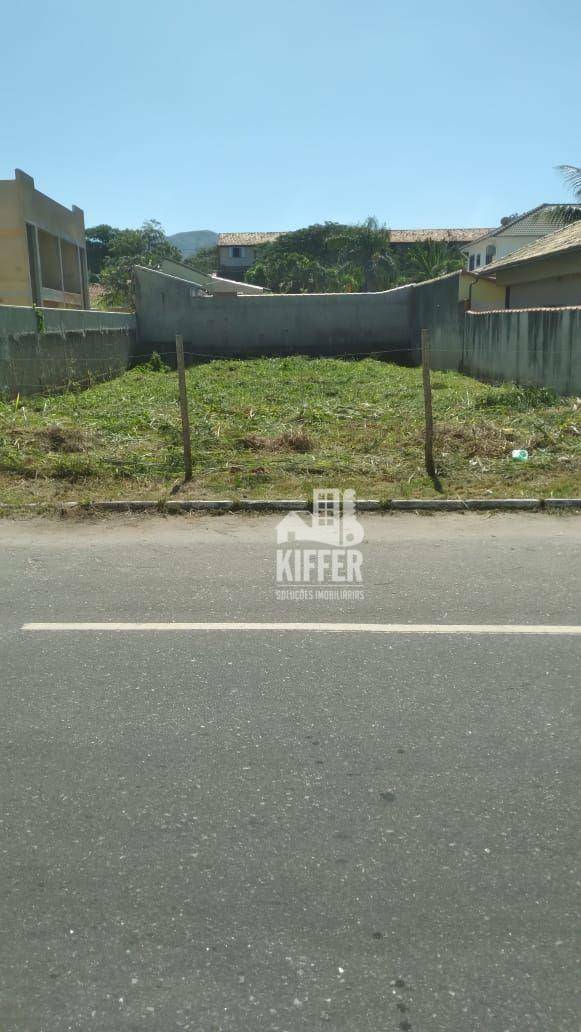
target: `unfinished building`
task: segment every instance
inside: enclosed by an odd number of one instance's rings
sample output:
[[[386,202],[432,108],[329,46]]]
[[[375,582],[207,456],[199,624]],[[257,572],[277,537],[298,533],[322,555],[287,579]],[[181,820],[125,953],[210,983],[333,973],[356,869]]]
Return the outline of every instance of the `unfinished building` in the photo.
[[[36,306],[85,309],[89,307],[84,218],[83,211],[74,205],[70,210],[35,189],[33,177],[16,168],[14,180],[0,180],[0,305]]]

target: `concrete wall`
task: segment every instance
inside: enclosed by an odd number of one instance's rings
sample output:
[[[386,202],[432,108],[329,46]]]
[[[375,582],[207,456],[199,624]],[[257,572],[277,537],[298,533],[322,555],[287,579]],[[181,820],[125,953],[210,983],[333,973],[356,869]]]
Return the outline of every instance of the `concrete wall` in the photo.
[[[208,356],[238,356],[288,354],[337,355],[393,349],[394,361],[398,350],[409,351],[409,331],[412,288],[408,287],[381,293],[365,294],[269,295],[260,297],[244,296],[200,298],[191,296],[192,284],[146,268],[135,268],[136,305],[139,345],[143,355],[157,348],[165,351],[174,347],[176,332],[183,335],[189,351]]]
[[[431,365],[435,369],[459,371],[478,378],[548,386],[563,394],[581,394],[581,308],[565,308],[483,311],[465,311],[473,277],[461,271],[413,287],[411,335],[414,360],[420,360],[419,340],[421,327],[430,330]],[[505,287],[498,285],[499,296]]]
[[[373,294],[285,295],[198,298],[189,296],[194,284],[147,269],[137,269],[136,274],[137,318],[127,313],[0,306],[0,392],[5,396],[34,393],[120,374],[137,358],[147,357],[156,349],[173,354],[176,332],[183,334],[188,351],[210,357],[291,354],[337,355],[359,353],[385,352],[393,361],[419,362],[420,329],[430,329],[432,368],[457,370],[481,378],[550,386],[562,394],[581,394],[581,307],[465,313],[466,273],[457,273],[411,287]]]
[[[0,306],[0,395],[6,397],[38,393],[58,388],[72,382],[81,383],[116,375],[125,370],[131,362],[135,351],[135,317],[129,314],[52,308],[36,309],[26,307]]]
[[[456,370],[461,367],[463,350],[463,331],[465,304],[462,300],[464,272],[455,272],[448,275],[413,286],[413,300],[411,308],[411,334],[412,358],[416,363],[420,361],[420,332],[422,328],[430,331],[430,341],[431,361],[434,368]]]
[[[581,394],[581,308],[560,308],[562,309],[510,310],[494,312],[467,313],[464,326],[463,358],[461,368],[466,374],[487,379],[513,381],[520,383],[553,387],[559,394]]]

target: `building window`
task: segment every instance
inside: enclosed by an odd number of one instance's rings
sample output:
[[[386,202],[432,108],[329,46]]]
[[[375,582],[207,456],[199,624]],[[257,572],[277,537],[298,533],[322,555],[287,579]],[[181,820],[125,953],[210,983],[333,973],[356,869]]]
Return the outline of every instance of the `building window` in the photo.
[[[496,247],[493,245],[488,245],[486,249],[485,262],[486,264],[490,264],[494,259],[496,255]]]
[[[479,252],[476,257],[476,267],[479,267],[481,263],[481,256]]]
[[[58,291],[63,291],[61,257],[59,241],[58,237],[42,229],[38,229],[37,234],[41,268],[42,288]]]
[[[231,257],[234,258],[239,258],[243,257],[242,248],[238,246],[236,246],[231,248]]]
[[[60,242],[63,277],[63,288],[65,292],[78,294],[82,294],[81,277],[81,270],[79,248],[75,245],[61,238]]]
[[[474,270],[475,264],[475,256],[476,255],[472,254],[469,259],[469,269],[470,271]]]

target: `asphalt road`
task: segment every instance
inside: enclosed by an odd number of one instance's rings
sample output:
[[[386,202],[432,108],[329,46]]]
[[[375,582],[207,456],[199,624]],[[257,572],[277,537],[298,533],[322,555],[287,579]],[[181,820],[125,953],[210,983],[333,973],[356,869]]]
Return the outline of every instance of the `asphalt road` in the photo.
[[[581,518],[449,516],[368,516],[363,547],[363,601],[274,601],[274,519],[230,517],[0,523],[0,615],[2,742],[2,984],[1,1032],[140,1031],[308,1032],[576,1032],[580,1028],[576,937],[579,895],[578,775],[581,636],[316,633],[300,631],[25,631],[23,623],[62,621],[257,621],[579,625],[580,616]]]

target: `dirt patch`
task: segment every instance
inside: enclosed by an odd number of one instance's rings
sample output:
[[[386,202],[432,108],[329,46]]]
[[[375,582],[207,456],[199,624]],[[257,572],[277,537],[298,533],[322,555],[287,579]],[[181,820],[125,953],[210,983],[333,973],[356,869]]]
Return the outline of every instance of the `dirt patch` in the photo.
[[[435,428],[434,436],[436,449],[442,453],[450,452],[459,453],[468,458],[499,458],[507,455],[514,443],[514,436],[511,430],[503,430],[492,424],[454,424],[438,423]]]
[[[308,453],[314,450],[313,440],[306,433],[298,431],[288,431],[274,437],[265,437],[254,434],[247,435],[239,439],[240,447],[254,451],[292,451],[300,453]]]
[[[15,442],[19,441],[23,444],[30,445],[43,451],[57,453],[76,453],[84,451],[87,446],[86,435],[80,429],[63,427],[58,424],[54,424],[42,429],[32,429],[17,427],[8,430],[7,435]]]

